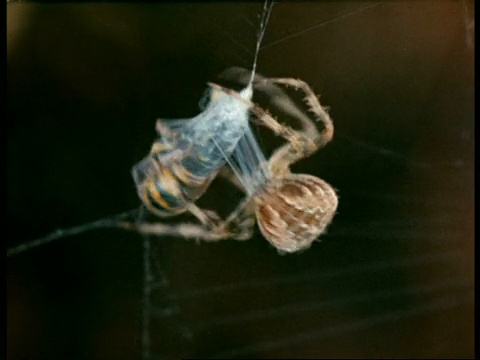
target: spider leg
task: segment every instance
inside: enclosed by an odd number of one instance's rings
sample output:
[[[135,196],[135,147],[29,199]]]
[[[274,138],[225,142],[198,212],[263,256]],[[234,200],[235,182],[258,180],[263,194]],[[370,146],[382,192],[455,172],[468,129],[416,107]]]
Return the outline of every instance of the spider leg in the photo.
[[[208,83],[213,87],[216,87],[220,90],[249,106],[251,112],[255,114],[257,119],[257,123],[267,127],[273,131],[277,135],[284,137],[287,141],[292,142],[294,137],[295,130],[285,125],[280,124],[271,114],[249,100],[246,99],[236,92],[230,89],[212,83]]]
[[[249,106],[250,110],[256,117],[259,124],[267,127],[272,130],[275,134],[282,137],[289,142],[277,150],[272,156],[269,162],[270,169],[276,175],[288,173],[290,165],[312,154],[317,151],[319,147],[324,145],[330,140],[333,135],[333,125],[329,115],[325,112],[312,92],[306,84],[306,91],[309,101],[314,105],[318,105],[320,109],[315,108],[316,113],[321,114],[321,119],[325,125],[325,130],[320,134],[313,122],[306,117],[304,117],[302,122],[303,128],[298,131],[286,125],[280,124],[271,114],[252,102],[242,97],[234,91],[215,84],[210,84]],[[280,83],[283,79],[275,79]],[[315,100],[309,98],[313,95]]]
[[[287,87],[292,87],[296,90],[302,90],[305,94],[304,100],[308,107],[310,112],[311,112],[316,116],[316,120],[322,122],[324,127],[323,131],[316,136],[318,136],[315,140],[317,144],[318,148],[325,146],[333,137],[334,130],[333,123],[328,113],[326,108],[321,105],[318,98],[314,93],[309,85],[304,80],[289,78],[270,78],[265,81],[277,84],[281,84]],[[300,118],[304,124],[304,131],[310,130],[312,123],[306,124],[304,118]]]
[[[199,224],[186,223],[174,224],[163,224],[159,222],[152,223],[146,222],[142,223],[123,221],[118,223],[118,226],[124,229],[137,232],[144,235],[163,236],[167,236],[182,237],[188,239],[198,239],[209,242],[222,240],[227,238],[220,234],[212,231],[206,227]]]
[[[304,100],[312,113],[316,116],[316,120],[323,123],[324,128],[320,133],[315,125],[307,116],[296,116],[298,120],[302,123],[302,128],[298,133],[303,139],[303,143],[308,145],[299,150],[291,140],[289,144],[284,145],[273,153],[269,161],[269,165],[273,174],[284,174],[288,172],[291,164],[311,154],[327,144],[332,139],[334,131],[333,123],[327,111],[320,103],[317,97],[311,89],[309,85],[302,80],[289,78],[272,78],[264,80],[273,84],[281,84],[287,87],[292,87],[296,90],[301,89],[305,94]],[[278,99],[277,103],[284,108],[291,108],[291,102],[288,97],[284,99]],[[308,139],[313,142],[313,146],[309,141],[304,139]]]
[[[295,118],[301,122],[301,132],[316,140],[319,148],[324,146],[333,138],[333,124],[326,107],[322,107],[317,97],[306,82],[300,79],[286,78],[267,78],[259,74],[255,74],[254,81],[254,87],[256,91],[267,93],[272,104],[274,104],[287,114]],[[287,87],[292,87],[296,90],[301,90],[306,94],[304,99],[310,111],[316,116],[316,120],[323,123],[324,129],[320,134],[314,122],[305,115],[293,102],[283,89],[277,86],[277,84]],[[243,85],[246,85],[250,77],[251,70],[238,67],[231,67],[223,72],[219,78],[234,78]],[[220,89],[238,98],[238,97],[231,93],[232,90],[219,86]],[[275,132],[275,129],[270,122],[261,125],[269,127]]]
[[[189,206],[188,210],[201,221],[201,224],[186,223],[172,224],[164,224],[160,222],[142,222],[120,221],[115,223],[118,227],[145,235],[162,236],[172,236],[204,241],[211,242],[229,239],[242,240],[248,240],[252,234],[255,221],[253,217],[253,211],[250,210],[248,197],[230,214],[227,220],[223,220],[213,211],[202,209],[193,204]]]
[[[188,211],[194,215],[200,222],[200,224],[188,223],[166,224],[159,222],[142,222],[122,221],[116,222],[117,226],[127,230],[135,231],[143,235],[164,236],[174,236],[183,237],[189,239],[201,240],[209,242],[224,240],[234,237],[234,233],[229,231],[225,221],[220,218],[214,211],[202,209],[192,203],[188,207]]]

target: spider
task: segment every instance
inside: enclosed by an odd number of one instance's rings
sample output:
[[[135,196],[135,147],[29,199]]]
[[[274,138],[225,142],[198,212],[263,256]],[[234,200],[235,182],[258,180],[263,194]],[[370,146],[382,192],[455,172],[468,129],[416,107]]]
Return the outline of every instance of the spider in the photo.
[[[213,83],[208,84],[214,89],[222,92],[246,106],[255,116],[255,122],[270,129],[275,135],[283,137],[287,142],[276,150],[269,159],[265,160],[252,133],[247,129],[244,138],[239,143],[230,159],[225,156],[236,176],[229,175],[223,170],[223,175],[246,192],[247,196],[228,217],[225,221],[217,221],[214,226],[200,227],[190,224],[178,224],[176,230],[182,236],[199,238],[209,241],[216,241],[230,238],[242,240],[251,238],[255,218],[264,237],[281,253],[291,253],[308,248],[325,230],[332,220],[338,205],[338,200],[335,190],[322,179],[308,174],[295,174],[290,171],[291,164],[311,155],[330,141],[333,136],[333,123],[327,111],[320,103],[308,84],[302,80],[290,78],[265,78],[256,74],[255,79],[255,87],[270,93],[273,102],[297,118],[301,124],[301,128],[297,130],[279,123],[272,115],[237,92]],[[301,90],[305,95],[304,99],[310,111],[323,126],[323,130],[319,131],[314,121],[301,113],[278,85]],[[123,227],[143,233],[162,235],[169,232],[163,224],[135,223],[124,222]],[[235,68],[231,72],[240,75],[247,70]]]

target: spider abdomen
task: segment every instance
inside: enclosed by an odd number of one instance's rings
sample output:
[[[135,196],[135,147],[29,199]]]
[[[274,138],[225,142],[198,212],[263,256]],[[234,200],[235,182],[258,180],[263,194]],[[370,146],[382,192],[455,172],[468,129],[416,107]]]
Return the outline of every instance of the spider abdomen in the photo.
[[[257,221],[263,236],[280,251],[292,253],[309,247],[325,230],[333,218],[338,205],[338,199],[334,190],[328,183],[314,176],[303,174],[290,174],[284,178],[272,179],[262,187],[262,191],[255,197]]]

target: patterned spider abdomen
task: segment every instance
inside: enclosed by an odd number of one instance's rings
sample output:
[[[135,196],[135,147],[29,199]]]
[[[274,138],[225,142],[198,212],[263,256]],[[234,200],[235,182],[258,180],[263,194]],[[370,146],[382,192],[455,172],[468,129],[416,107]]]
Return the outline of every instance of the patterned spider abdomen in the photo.
[[[322,234],[333,218],[338,205],[338,199],[334,190],[328,183],[314,176],[303,174],[290,174],[282,178],[273,178],[262,187],[262,191],[255,196],[256,214],[259,227],[264,237],[281,252],[286,252],[290,253],[309,248],[312,243]]]

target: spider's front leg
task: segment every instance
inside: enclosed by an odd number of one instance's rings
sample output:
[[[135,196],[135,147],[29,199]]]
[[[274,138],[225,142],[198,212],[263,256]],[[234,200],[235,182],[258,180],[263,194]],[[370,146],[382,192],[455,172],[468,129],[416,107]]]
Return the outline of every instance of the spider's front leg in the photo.
[[[317,129],[314,134],[305,134],[312,138],[316,143],[318,148],[325,146],[333,137],[334,130],[333,123],[328,113],[327,108],[322,106],[319,101],[318,98],[307,83],[303,80],[290,78],[273,78],[264,80],[276,84],[281,84],[287,87],[292,87],[296,90],[302,90],[305,95],[304,100],[308,108],[308,110],[316,116],[316,121],[322,122],[324,128],[320,133],[314,124],[309,119],[301,118],[302,124],[302,131],[305,132],[309,130]]]
[[[285,78],[264,79],[260,81],[294,87],[296,89],[301,89],[305,94],[305,99],[310,111],[317,116],[317,120],[322,122],[324,126],[323,130],[319,132],[314,122],[306,116],[297,117],[301,124],[301,128],[296,130],[289,126],[282,124],[268,112],[252,102],[242,97],[234,91],[215,84],[210,85],[220,89],[240,101],[248,105],[252,113],[256,116],[257,122],[261,125],[269,128],[277,135],[283,137],[288,143],[277,150],[270,159],[271,169],[274,174],[281,174],[288,173],[290,165],[314,153],[321,147],[327,144],[333,138],[333,124],[331,119],[327,112],[320,104],[316,96],[307,84],[301,80]],[[285,96],[283,99],[279,97],[276,101],[280,107],[290,108],[293,106],[289,98]]]
[[[301,112],[283,92],[273,100],[277,105],[288,113],[295,113],[297,119],[301,125],[300,130],[295,130],[290,127],[279,124],[278,121],[267,112],[255,105],[251,109],[255,114],[262,125],[269,127],[275,133],[285,138],[289,142],[276,150],[269,160],[269,165],[272,173],[279,175],[288,173],[290,165],[304,158],[309,156],[325,145],[332,139],[334,131],[333,123],[326,109],[320,103],[317,97],[306,82],[298,79],[288,78],[275,78],[267,79],[265,78],[261,81],[266,84],[280,84],[288,87],[292,87],[296,90],[301,89],[305,95],[304,100],[308,106],[308,110],[316,116],[316,120],[323,123],[323,130],[319,131],[315,123]]]

